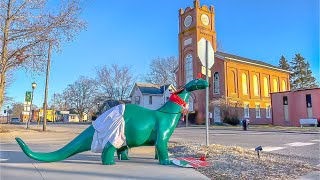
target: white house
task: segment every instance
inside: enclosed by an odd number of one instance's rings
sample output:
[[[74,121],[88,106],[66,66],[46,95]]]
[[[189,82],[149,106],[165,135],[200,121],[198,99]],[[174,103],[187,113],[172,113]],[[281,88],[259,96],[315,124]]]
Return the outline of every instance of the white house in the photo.
[[[164,85],[145,83],[135,83],[130,95],[131,99],[131,104],[136,104],[140,106],[144,107],[148,109],[154,110],[162,106],[169,98],[171,94],[172,91],[173,93],[176,89],[172,84]]]
[[[69,111],[61,111],[60,114],[61,114],[63,118],[63,122],[80,122],[80,115],[78,114],[73,110]],[[83,117],[82,121],[88,121],[88,115],[87,113],[83,113]]]

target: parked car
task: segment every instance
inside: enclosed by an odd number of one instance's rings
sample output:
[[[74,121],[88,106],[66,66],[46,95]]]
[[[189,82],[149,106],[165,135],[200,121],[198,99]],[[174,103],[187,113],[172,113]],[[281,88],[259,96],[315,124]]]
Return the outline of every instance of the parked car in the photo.
[[[14,124],[20,124],[21,121],[20,118],[14,117],[12,119],[11,117],[11,122],[9,123]]]

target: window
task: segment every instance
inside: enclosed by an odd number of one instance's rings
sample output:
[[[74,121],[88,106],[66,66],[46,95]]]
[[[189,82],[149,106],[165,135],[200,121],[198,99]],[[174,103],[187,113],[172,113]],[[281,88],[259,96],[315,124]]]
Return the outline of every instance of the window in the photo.
[[[152,96],[149,96],[149,104],[152,104]]]
[[[230,92],[231,93],[236,93],[236,76],[235,71],[231,70],[229,71],[228,72],[228,89]]]
[[[247,79],[247,75],[244,73],[242,73],[242,87],[243,95],[248,95],[248,88]]]
[[[282,80],[282,91],[286,91],[286,81],[284,80]]]
[[[259,90],[258,83],[258,79],[257,75],[254,75],[253,78],[253,82],[254,92],[254,96],[259,96]]]
[[[219,74],[220,73],[216,72],[214,74],[214,93],[216,94],[220,94],[219,79]]]
[[[139,105],[140,103],[140,96],[136,96],[135,99],[135,104]]]
[[[278,80],[277,79],[273,79],[273,92],[278,92]]]
[[[283,105],[288,105],[288,97],[287,96],[283,96]]]
[[[265,97],[269,97],[269,85],[268,78],[266,77],[264,77],[264,95]]]
[[[266,105],[266,118],[271,118],[271,105]]]
[[[307,94],[306,97],[306,104],[307,108],[312,108],[311,94]]]
[[[245,118],[249,118],[250,116],[249,110],[250,110],[248,102],[247,104],[244,104],[244,116]]]
[[[308,118],[312,118],[313,116],[312,107],[312,103],[311,94],[306,94],[306,100],[307,112]]]
[[[261,118],[260,105],[261,104],[256,104],[255,106],[256,114],[256,118]]]
[[[186,83],[191,82],[189,81],[193,80],[193,68],[192,55],[190,54],[188,54],[185,59],[185,67],[186,79]]]

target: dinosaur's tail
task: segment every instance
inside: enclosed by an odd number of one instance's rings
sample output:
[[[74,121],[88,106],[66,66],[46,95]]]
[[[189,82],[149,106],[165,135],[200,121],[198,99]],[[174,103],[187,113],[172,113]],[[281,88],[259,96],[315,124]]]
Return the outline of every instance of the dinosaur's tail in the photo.
[[[23,151],[27,156],[31,158],[39,161],[52,162],[63,160],[76,154],[81,152],[90,150],[91,149],[91,145],[94,132],[94,129],[92,125],[85,130],[70,142],[66,145],[60,149],[56,151],[47,153],[34,152],[30,150],[28,146],[24,143],[22,139],[18,138],[19,137],[15,138],[17,142]]]

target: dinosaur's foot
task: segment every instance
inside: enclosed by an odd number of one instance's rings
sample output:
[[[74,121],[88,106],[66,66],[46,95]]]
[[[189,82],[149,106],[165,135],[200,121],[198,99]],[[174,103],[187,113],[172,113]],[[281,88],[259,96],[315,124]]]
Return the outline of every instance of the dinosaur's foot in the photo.
[[[126,155],[121,155],[120,160],[129,160],[129,157]]]
[[[124,153],[122,153],[118,155],[118,159],[121,160],[129,160],[128,154]]]
[[[102,164],[105,165],[115,165],[115,162],[106,162],[102,161]]]
[[[172,163],[170,159],[164,159],[166,160],[161,160],[159,161],[160,165],[171,165]]]
[[[117,151],[117,156],[119,160],[129,160],[128,151],[127,149],[122,151]]]

